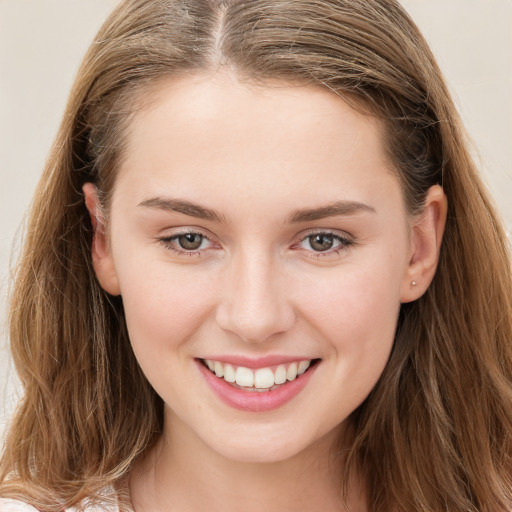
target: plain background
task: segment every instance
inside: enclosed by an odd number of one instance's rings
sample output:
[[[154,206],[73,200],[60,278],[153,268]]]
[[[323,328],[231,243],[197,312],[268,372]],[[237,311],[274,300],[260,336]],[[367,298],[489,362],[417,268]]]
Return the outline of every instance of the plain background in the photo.
[[[22,223],[62,115],[69,90],[82,57],[101,24],[118,0],[0,0],[0,405],[0,432],[19,394],[13,369],[8,354],[5,321],[6,300],[9,286],[9,266],[14,259],[20,244]],[[446,77],[469,133],[474,142],[474,151],[485,179],[505,219],[509,233],[512,229],[512,0],[402,0],[430,43]]]

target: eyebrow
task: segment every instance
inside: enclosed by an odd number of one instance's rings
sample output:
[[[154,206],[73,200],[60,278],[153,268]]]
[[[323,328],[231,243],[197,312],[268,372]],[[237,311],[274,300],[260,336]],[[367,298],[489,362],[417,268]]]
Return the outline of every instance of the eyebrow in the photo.
[[[141,202],[138,206],[174,212],[197,218],[219,222],[224,222],[224,216],[215,210],[203,207],[188,201],[179,199],[158,197],[154,197]]]
[[[348,216],[363,212],[375,213],[375,209],[368,205],[354,201],[337,201],[326,206],[315,208],[295,210],[289,217],[288,223],[296,223],[319,220],[330,217],[341,216]],[[215,210],[207,208],[185,200],[165,197],[154,197],[143,201],[137,206],[141,207],[157,209],[183,214],[189,216],[221,223],[225,221],[225,217],[220,213]]]
[[[297,210],[290,215],[289,222],[294,223],[313,221],[330,217],[341,216],[349,216],[364,212],[376,213],[375,209],[372,207],[363,203],[352,201],[338,201],[323,207]]]

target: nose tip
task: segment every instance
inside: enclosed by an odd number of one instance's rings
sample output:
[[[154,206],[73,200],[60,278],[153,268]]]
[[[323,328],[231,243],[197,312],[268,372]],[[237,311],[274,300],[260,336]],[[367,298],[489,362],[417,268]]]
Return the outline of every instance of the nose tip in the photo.
[[[254,343],[263,342],[277,335],[288,331],[295,321],[295,313],[291,303],[286,293],[286,287],[267,266],[260,264],[256,269],[254,265],[245,265],[237,275],[232,275],[226,280],[222,297],[217,309],[216,320],[220,328],[235,335],[244,341]]]
[[[254,343],[263,342],[276,335],[287,331],[293,323],[293,315],[290,309],[276,304],[274,300],[269,299],[269,301],[261,307],[248,307],[242,302],[235,304],[229,306],[225,304],[217,310],[217,323],[224,330],[233,333],[243,341]]]

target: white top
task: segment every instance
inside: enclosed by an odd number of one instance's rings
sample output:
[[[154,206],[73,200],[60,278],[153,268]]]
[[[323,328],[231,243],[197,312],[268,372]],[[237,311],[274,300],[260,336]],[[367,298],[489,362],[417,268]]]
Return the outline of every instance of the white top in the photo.
[[[17,500],[8,499],[0,498],[0,512],[37,512],[37,509],[27,504]]]
[[[0,498],[0,512],[38,512],[37,509],[28,504],[21,501],[10,499]],[[103,507],[99,508],[95,506],[96,507],[85,507],[83,512],[119,512],[119,508],[116,506],[107,508]],[[74,512],[77,510],[73,508],[65,510],[65,512]]]

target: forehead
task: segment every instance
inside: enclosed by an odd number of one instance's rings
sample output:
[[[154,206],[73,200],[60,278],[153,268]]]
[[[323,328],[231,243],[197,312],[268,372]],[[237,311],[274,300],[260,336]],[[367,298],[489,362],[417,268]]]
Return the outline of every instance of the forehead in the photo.
[[[300,82],[292,83],[288,81],[268,80],[258,83],[239,79],[237,75],[227,70],[211,74],[199,74],[157,82],[137,95],[135,115],[131,117],[130,130],[136,137],[150,124],[165,122],[170,129],[173,120],[183,128],[199,123],[215,122],[219,128],[229,128],[239,130],[249,127],[257,135],[272,132],[272,122],[287,128],[287,136],[290,141],[302,127],[310,128],[313,124],[326,129],[316,133],[303,133],[309,139],[318,141],[327,134],[335,123],[338,134],[343,137],[365,128],[379,139],[385,125],[375,116],[370,114],[368,106],[351,94],[337,94],[325,86],[307,84]],[[199,138],[204,131],[197,132],[197,126],[193,126]],[[180,136],[179,130],[174,130],[174,137]],[[205,133],[210,126],[203,123]]]
[[[241,82],[230,73],[218,73],[211,76],[198,75],[160,84],[143,104],[129,125],[126,150],[119,174],[117,188],[129,183],[141,193],[153,194],[172,186],[174,194],[222,194],[229,187],[229,193],[248,196],[250,191],[266,187],[269,200],[277,191],[284,202],[283,192],[290,194],[308,189],[312,199],[330,192],[335,187],[346,195],[354,194],[365,195],[365,189],[395,175],[383,149],[381,124],[375,117],[362,114],[326,88],[315,86],[274,82],[257,85]]]

